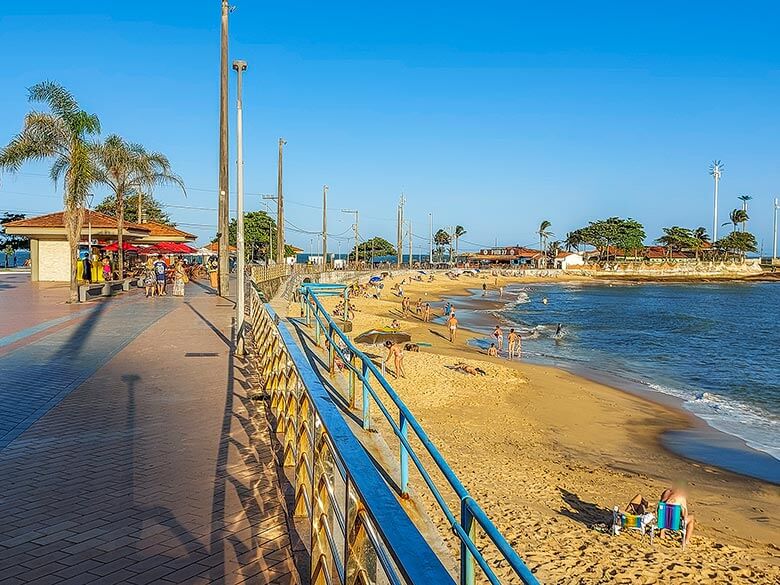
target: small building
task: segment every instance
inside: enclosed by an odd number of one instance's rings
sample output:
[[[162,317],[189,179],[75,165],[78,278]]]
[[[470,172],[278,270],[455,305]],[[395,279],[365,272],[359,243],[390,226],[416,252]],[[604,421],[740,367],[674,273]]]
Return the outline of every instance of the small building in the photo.
[[[70,280],[71,270],[71,253],[65,230],[64,211],[5,223],[4,228],[7,234],[28,237],[30,242],[31,281],[55,281],[66,282]],[[125,221],[122,232],[123,241],[134,244],[153,244],[161,242],[176,242],[195,241],[195,236],[175,228],[154,222],[139,224]],[[90,237],[93,245],[101,245],[118,241],[118,223],[116,218],[96,211],[85,211],[80,244],[81,248],[88,246]]]
[[[586,262],[581,254],[567,251],[559,251],[556,255],[554,262],[554,268],[565,270],[569,267],[582,265]]]
[[[518,246],[510,247],[499,247],[483,249],[471,257],[471,261],[479,263],[480,265],[522,267],[527,268],[531,268],[540,267],[542,263],[546,260],[546,255],[538,250]]]

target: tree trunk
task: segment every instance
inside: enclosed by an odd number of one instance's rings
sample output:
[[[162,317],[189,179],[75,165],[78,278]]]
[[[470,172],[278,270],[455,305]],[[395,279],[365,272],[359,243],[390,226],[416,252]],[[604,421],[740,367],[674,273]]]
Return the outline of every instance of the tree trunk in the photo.
[[[69,303],[74,303],[78,302],[78,284],[76,279],[79,257],[78,245],[79,245],[84,218],[84,209],[78,206],[74,209],[66,207],[64,214],[64,219],[66,235],[70,247],[71,257]]]
[[[116,201],[117,208],[118,248],[118,270],[119,280],[123,279],[124,275],[123,273],[124,269],[123,258],[124,260],[123,247],[124,212],[124,193],[121,189],[117,194]]]

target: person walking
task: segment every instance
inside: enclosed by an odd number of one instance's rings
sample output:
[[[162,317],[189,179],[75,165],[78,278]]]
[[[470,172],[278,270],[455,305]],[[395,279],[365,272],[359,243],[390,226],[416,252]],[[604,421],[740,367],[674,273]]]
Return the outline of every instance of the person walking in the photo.
[[[174,272],[173,296],[178,296],[183,297],[185,293],[185,284],[188,280],[185,268],[181,260],[178,260],[175,265]]]
[[[155,272],[156,287],[158,295],[162,296],[166,296],[166,276],[167,266],[163,259],[163,255],[159,254],[153,264],[154,274]]]
[[[449,334],[449,342],[454,343],[456,335],[458,325],[458,321],[456,317],[454,312],[452,312],[447,322],[448,326]]]
[[[519,337],[513,328],[511,328],[507,337],[508,345],[508,359],[513,359],[516,349],[518,338]]]

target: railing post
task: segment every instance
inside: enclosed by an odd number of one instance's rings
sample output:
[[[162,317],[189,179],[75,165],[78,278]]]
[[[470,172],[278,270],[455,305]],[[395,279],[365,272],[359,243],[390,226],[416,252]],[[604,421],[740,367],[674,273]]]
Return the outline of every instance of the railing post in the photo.
[[[400,446],[400,487],[402,497],[408,497],[409,465],[409,453],[402,440]],[[400,414],[400,427],[401,437],[408,440],[408,421],[402,411]]]
[[[356,364],[356,356],[350,351],[350,363],[352,367],[350,370],[349,383],[349,404],[350,408],[354,408],[356,406],[355,401],[355,393],[356,388],[357,374],[355,370]]]
[[[474,585],[475,581],[475,560],[465,543],[461,543],[460,576],[460,585]],[[476,528],[472,514],[466,503],[466,498],[461,499],[461,524],[470,541],[476,546]]]
[[[326,341],[328,345],[328,367],[331,377],[333,377],[335,368],[335,347],[333,331],[333,326],[328,322],[328,335]]]
[[[317,320],[316,308],[312,310],[315,312],[314,318],[315,336],[315,344],[318,348],[320,345],[321,326],[318,318]]]
[[[362,360],[362,379],[363,377],[362,386],[362,425],[364,430],[370,430],[370,397],[368,381],[368,366],[366,362]]]

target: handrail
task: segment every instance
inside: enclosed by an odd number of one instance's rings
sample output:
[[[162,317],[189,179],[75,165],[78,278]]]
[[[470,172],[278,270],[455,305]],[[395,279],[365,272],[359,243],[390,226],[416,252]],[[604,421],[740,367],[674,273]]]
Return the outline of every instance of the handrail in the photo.
[[[307,325],[311,322],[312,314],[315,321],[315,343],[319,345],[321,332],[328,341],[329,369],[333,372],[335,355],[339,355],[344,366],[362,385],[363,393],[362,404],[364,429],[370,429],[370,397],[374,401],[401,444],[400,455],[400,488],[402,496],[408,494],[408,460],[411,459],[461,544],[460,573],[460,585],[473,585],[475,564],[479,565],[490,582],[496,585],[501,583],[475,542],[475,523],[481,527],[503,558],[521,580],[528,585],[537,585],[538,581],[479,505],[472,497],[414,416],[370,358],[354,345],[323,306],[317,296],[315,287],[303,286],[301,298]],[[409,427],[459,499],[461,519],[458,521],[408,439]],[[395,420],[370,382],[370,373],[398,410],[400,424]],[[354,407],[354,383],[350,383],[350,406]],[[345,291],[345,312],[348,304],[348,292]],[[360,362],[360,368],[353,362],[354,358]]]
[[[350,575],[363,574],[369,577],[369,583],[378,581],[399,584],[428,583],[432,585],[453,585],[453,579],[437,556],[409,518],[339,411],[286,324],[282,322],[270,306],[261,302],[256,289],[250,289],[250,322],[258,350],[257,354],[265,388],[269,395],[270,409],[277,418],[277,431],[283,434],[284,464],[294,468],[296,515],[309,516],[313,544],[311,577],[324,576],[324,580],[342,584],[355,581]],[[344,498],[343,509],[334,505],[336,477],[340,496]],[[375,560],[360,564],[365,551],[373,551]],[[317,541],[320,530],[324,533],[325,542]],[[385,574],[381,579],[377,575],[378,570]],[[319,491],[324,481],[325,493]],[[296,505],[303,499],[303,508]],[[343,555],[338,547],[344,545]]]

